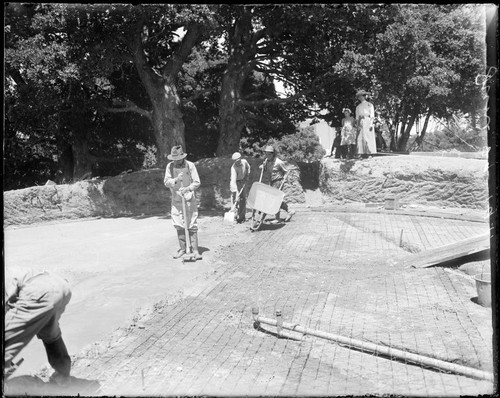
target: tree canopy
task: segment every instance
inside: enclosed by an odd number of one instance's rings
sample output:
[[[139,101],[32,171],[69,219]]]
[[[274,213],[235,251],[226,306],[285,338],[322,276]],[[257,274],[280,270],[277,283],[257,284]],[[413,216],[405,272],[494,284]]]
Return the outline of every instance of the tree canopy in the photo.
[[[370,91],[376,110],[396,134],[398,149],[405,150],[412,127],[421,118],[426,119],[421,132],[423,137],[430,117],[446,119],[458,114],[467,116],[473,125],[485,115],[486,97],[474,78],[486,71],[484,6],[475,4],[403,4],[228,5],[169,4],[157,5],[98,4],[81,5],[9,3],[5,8],[5,152],[6,188],[12,188],[42,182],[48,178],[68,181],[91,174],[100,175],[142,167],[145,155],[156,154],[155,165],[164,166],[171,146],[181,143],[192,158],[224,155],[296,132],[297,122],[313,116],[322,118],[334,126],[339,126],[343,107],[355,108],[355,91],[361,88]],[[277,94],[275,87],[276,80],[282,81],[287,95]]]

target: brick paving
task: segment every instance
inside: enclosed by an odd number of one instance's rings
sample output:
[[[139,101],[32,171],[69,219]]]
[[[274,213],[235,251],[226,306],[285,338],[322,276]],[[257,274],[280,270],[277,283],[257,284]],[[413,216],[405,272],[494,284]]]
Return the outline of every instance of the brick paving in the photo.
[[[139,327],[131,328],[107,344],[100,344],[75,361],[73,376],[100,381],[102,395],[367,395],[393,394],[427,396],[491,394],[493,390],[492,382],[442,372],[365,353],[321,339],[289,332],[283,337],[277,337],[275,328],[264,324],[254,328],[251,309],[258,306],[261,316],[272,318],[278,308],[282,311],[284,321],[310,328],[410,351],[491,372],[493,368],[491,309],[481,307],[470,300],[476,295],[474,283],[470,278],[440,267],[417,269],[396,267],[388,259],[455,242],[488,231],[487,223],[393,214],[298,211],[292,222],[279,226],[267,225],[255,233],[240,228],[241,243],[221,249],[212,265],[213,274],[178,302],[161,306]],[[237,227],[224,225],[220,228],[227,232]]]

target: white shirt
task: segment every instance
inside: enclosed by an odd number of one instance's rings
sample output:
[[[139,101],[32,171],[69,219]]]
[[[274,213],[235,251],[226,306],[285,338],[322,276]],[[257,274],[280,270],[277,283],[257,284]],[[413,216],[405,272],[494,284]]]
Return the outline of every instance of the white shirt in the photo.
[[[357,105],[356,110],[356,120],[358,120],[362,117],[367,117],[374,118],[374,105],[369,102],[365,100],[364,100],[359,104]]]

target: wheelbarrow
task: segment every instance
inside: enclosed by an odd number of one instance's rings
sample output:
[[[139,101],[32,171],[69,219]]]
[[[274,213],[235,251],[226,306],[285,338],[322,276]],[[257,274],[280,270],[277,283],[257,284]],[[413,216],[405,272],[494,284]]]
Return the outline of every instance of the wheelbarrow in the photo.
[[[275,214],[279,211],[285,195],[283,191],[281,190],[288,175],[288,173],[286,173],[281,184],[279,189],[270,186],[259,181],[252,184],[247,201],[247,206],[253,209],[250,228],[252,231],[256,231],[260,229],[267,214]]]

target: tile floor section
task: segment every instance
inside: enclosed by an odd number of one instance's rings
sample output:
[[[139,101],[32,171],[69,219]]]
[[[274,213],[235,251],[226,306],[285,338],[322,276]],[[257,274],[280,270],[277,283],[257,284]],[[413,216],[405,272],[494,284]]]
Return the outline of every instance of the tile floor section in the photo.
[[[485,223],[404,215],[298,212],[291,222],[280,227],[266,225],[258,232],[243,232],[242,243],[221,250],[216,261],[208,266],[215,268],[212,277],[177,303],[161,307],[139,328],[132,328],[107,345],[96,345],[96,351],[76,360],[73,373],[76,377],[100,380],[102,395],[312,395],[316,396],[397,394],[408,396],[430,396],[491,394],[493,390],[492,382],[442,372],[362,352],[318,338],[287,332],[285,337],[276,337],[276,328],[263,324],[255,326],[252,317],[252,307],[258,307],[262,316],[273,318],[276,310],[281,310],[285,322],[408,351],[487,371],[492,373],[492,342],[491,309],[482,307],[470,300],[476,295],[473,279],[440,267],[420,269],[394,267],[387,259],[451,243],[486,232],[489,226]]]

